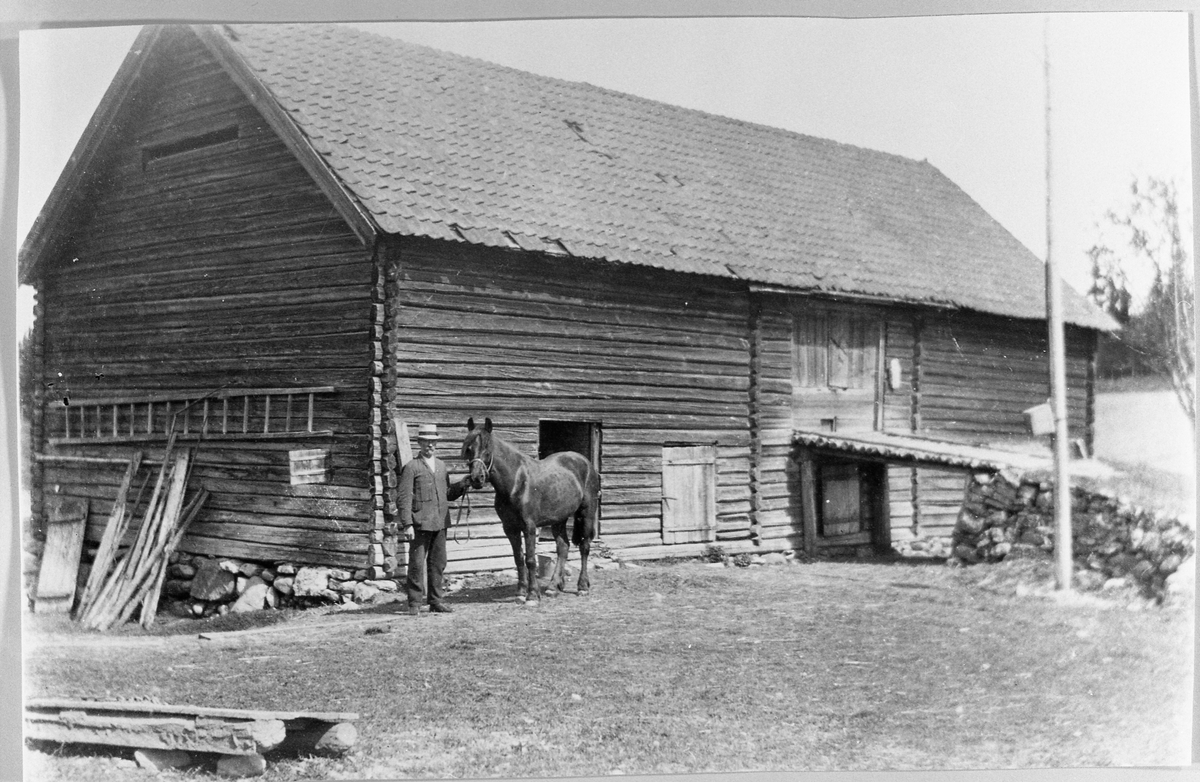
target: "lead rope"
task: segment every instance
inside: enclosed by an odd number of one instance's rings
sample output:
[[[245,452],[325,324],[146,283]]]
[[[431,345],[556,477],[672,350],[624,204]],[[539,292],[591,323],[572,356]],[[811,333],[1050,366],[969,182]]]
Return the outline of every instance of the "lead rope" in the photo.
[[[470,495],[472,487],[468,481],[464,489],[464,496],[466,500],[467,519],[468,520],[466,541],[470,542],[472,535],[469,523],[471,511],[471,502]],[[452,535],[452,539],[455,543],[459,543],[458,531],[462,521],[463,505],[460,501],[458,512],[454,526],[454,531]],[[484,465],[486,474],[490,475],[492,463],[484,463],[482,459],[477,458],[472,460],[472,466],[476,461]]]
[[[460,501],[457,517],[454,526],[454,530],[452,538],[455,543],[459,543],[459,529],[462,522],[463,505]],[[469,482],[464,489],[464,497],[466,501],[467,517],[468,523],[470,518],[471,504],[470,496],[471,488]],[[471,538],[471,531],[468,524],[467,531],[467,536],[466,540],[469,542]]]

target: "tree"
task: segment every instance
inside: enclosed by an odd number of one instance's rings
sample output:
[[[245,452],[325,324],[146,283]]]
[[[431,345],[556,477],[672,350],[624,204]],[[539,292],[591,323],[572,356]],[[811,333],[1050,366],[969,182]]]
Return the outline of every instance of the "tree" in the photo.
[[[1124,327],[1111,340],[1107,369],[1121,367],[1135,374],[1153,373],[1168,376],[1185,413],[1195,424],[1194,283],[1190,253],[1190,232],[1181,222],[1178,194],[1174,183],[1149,177],[1131,182],[1131,201],[1123,212],[1107,211],[1101,224],[1105,235],[1087,252],[1092,262],[1093,283],[1088,295]]]

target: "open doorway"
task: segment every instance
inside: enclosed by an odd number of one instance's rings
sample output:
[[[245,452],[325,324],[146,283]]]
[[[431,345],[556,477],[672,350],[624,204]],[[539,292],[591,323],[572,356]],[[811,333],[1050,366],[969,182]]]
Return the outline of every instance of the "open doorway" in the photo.
[[[538,458],[542,459],[554,453],[565,451],[573,451],[581,454],[588,458],[597,472],[601,472],[601,422],[588,421],[540,420],[538,432]],[[544,539],[552,539],[552,531],[547,527],[539,530],[539,538]],[[600,518],[597,522],[596,537],[600,537]]]
[[[552,420],[539,420],[538,459],[560,451],[573,451],[581,454],[588,458],[596,469],[600,471],[600,426],[598,422]]]

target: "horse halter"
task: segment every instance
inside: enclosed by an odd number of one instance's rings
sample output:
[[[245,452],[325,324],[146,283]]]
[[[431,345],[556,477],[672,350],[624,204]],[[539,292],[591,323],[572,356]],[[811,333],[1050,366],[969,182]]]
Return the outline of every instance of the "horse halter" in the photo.
[[[489,441],[487,449],[487,454],[488,458],[486,461],[478,455],[473,457],[470,462],[470,466],[473,474],[473,466],[477,463],[482,465],[485,479],[489,476],[494,464],[494,451]],[[480,441],[485,433],[483,432],[478,432],[475,438],[476,442]]]
[[[490,474],[494,460],[494,454],[489,445],[488,452],[489,460],[485,462],[482,458],[475,456],[470,461],[470,467],[473,468],[476,463],[483,465],[485,480]],[[468,522],[470,518],[471,509],[470,492],[474,488],[473,469],[471,469],[470,478],[464,490],[463,495],[466,501],[465,506]],[[458,514],[454,527],[453,540],[458,543],[458,530],[461,524],[464,507],[460,502]],[[471,540],[471,531],[468,525],[467,530],[467,541]],[[482,434],[482,431],[476,436],[477,440]]]

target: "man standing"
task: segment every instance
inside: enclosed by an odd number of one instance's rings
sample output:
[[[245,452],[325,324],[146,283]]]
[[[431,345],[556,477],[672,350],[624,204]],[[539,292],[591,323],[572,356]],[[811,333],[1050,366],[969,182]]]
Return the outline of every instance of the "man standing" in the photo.
[[[450,524],[449,502],[463,495],[467,485],[467,478],[449,484],[446,465],[434,455],[439,437],[436,425],[426,424],[419,427],[417,438],[419,454],[403,468],[399,478],[398,497],[401,524],[409,549],[406,589],[409,615],[417,616],[424,597],[428,600],[431,612],[448,613],[453,612],[443,601],[442,580],[447,560],[446,547],[446,532]]]

